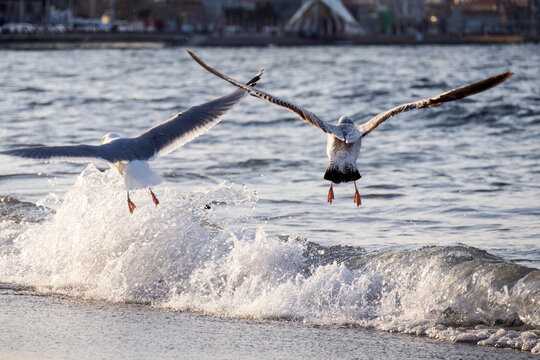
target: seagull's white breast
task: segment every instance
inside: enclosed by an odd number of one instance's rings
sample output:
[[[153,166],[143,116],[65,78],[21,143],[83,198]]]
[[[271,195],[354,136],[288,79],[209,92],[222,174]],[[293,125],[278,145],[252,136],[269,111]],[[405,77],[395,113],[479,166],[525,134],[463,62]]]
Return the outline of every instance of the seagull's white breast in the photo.
[[[356,169],[356,162],[359,156],[361,145],[361,137],[356,141],[352,143],[347,143],[329,134],[327,142],[327,154],[329,158],[331,165],[336,168],[343,171],[348,168]]]

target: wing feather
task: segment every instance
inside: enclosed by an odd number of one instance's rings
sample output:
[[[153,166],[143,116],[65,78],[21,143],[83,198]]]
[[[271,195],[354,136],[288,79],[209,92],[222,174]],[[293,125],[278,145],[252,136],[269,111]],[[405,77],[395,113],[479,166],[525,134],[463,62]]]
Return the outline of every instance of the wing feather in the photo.
[[[213,74],[234,85],[249,92],[253,96],[263,99],[273,104],[287,109],[295,113],[303,120],[326,132],[331,134],[342,140],[345,140],[343,132],[338,126],[332,125],[320,119],[313,113],[293,103],[257,89],[256,89],[249,85],[245,85],[223,74],[212,68],[204,62],[193,53],[191,51],[187,50],[191,57],[204,68]]]
[[[157,155],[167,154],[209,130],[221,120],[221,116],[247,95],[246,91],[239,89],[230,94],[200,105],[192,107],[172,118],[150,129],[138,137],[132,138],[119,138],[108,143],[95,146],[89,145],[57,146],[43,146],[17,149],[0,152],[1,154],[47,161],[92,162],[106,161],[113,163],[119,161],[150,160]],[[261,70],[248,84],[256,84],[262,74]]]
[[[210,130],[214,126],[221,121],[222,116],[249,93],[242,89],[239,89],[227,95],[197,106],[192,107],[170,119],[150,129],[138,137],[132,139],[138,148],[147,148],[149,152],[146,156],[149,159],[155,156],[163,156]],[[262,74],[262,69],[257,75],[247,82],[248,85],[254,85],[259,81]]]
[[[82,145],[74,145],[72,146],[44,146],[24,148],[11,150],[0,152],[0,154],[8,155],[25,158],[29,158],[39,160],[43,160],[48,162],[55,161],[62,161],[88,163],[89,162],[100,162],[107,161],[100,152],[100,146]]]
[[[403,112],[421,108],[432,107],[438,106],[446,102],[453,101],[484,91],[501,83],[513,75],[513,72],[507,72],[485,79],[481,81],[457,88],[435,96],[395,107],[379,114],[374,117],[367,122],[358,126],[358,128],[362,133],[362,137],[368,134],[389,118]]]

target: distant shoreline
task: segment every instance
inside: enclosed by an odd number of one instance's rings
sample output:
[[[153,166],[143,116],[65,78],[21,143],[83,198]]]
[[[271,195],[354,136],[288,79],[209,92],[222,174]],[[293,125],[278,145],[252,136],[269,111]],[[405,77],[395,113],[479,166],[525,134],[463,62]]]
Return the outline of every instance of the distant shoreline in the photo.
[[[536,43],[540,42],[540,36],[502,35],[471,35],[460,37],[451,37],[439,35],[425,35],[421,40],[405,35],[386,35],[380,34],[361,36],[333,38],[318,38],[314,39],[283,35],[275,36],[260,34],[246,34],[230,36],[171,34],[165,33],[95,33],[34,34],[0,34],[0,49],[18,49],[22,50],[45,49],[94,48],[134,48],[180,46],[211,46],[236,47],[299,46],[352,45],[450,45],[473,44],[501,44]]]

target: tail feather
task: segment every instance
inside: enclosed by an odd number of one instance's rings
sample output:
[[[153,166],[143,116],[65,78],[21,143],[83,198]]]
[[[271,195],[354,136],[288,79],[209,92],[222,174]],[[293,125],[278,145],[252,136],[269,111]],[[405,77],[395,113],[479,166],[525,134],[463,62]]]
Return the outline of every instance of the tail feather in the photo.
[[[159,184],[163,182],[162,178],[151,170],[145,162],[139,161],[133,161],[125,166],[123,175],[124,179],[124,185],[126,190],[134,190],[146,188],[150,186],[154,186]]]
[[[348,168],[344,170],[341,170],[335,167],[329,166],[325,172],[324,179],[332,182],[338,184],[344,182],[348,182],[355,181],[361,178],[359,171],[355,168]]]

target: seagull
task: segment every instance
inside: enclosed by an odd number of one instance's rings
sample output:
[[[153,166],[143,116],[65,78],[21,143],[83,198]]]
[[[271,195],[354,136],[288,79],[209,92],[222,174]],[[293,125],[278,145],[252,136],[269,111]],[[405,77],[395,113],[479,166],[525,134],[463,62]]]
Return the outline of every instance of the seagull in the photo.
[[[242,84],[210,67],[194,54],[187,50],[191,57],[203,67],[213,74],[238,87],[247,91],[253,96],[263,99],[273,104],[287,109],[293,112],[303,120],[320,129],[327,134],[327,152],[329,163],[323,179],[330,181],[330,185],[327,200],[329,204],[334,200],[333,183],[338,184],[344,182],[354,182],[355,189],[354,202],[358,208],[361,204],[361,199],[355,181],[361,178],[356,164],[360,151],[362,139],[389,118],[403,112],[418,109],[438,106],[446,102],[457,100],[486,90],[499,84],[512,76],[514,72],[505,72],[478,82],[460,87],[435,96],[397,106],[375,116],[368,121],[358,126],[347,116],[341,116],[336,126],[322,120],[313,113],[287,100],[282,99],[248,85]]]
[[[127,192],[127,203],[131,214],[137,206],[130,200],[129,191],[148,187],[153,201],[156,206],[160,203],[151,187],[162,183],[163,179],[149,168],[148,162],[160,156],[166,155],[208,131],[220,121],[222,116],[244,97],[249,93],[244,90],[239,89],[227,95],[203,104],[191,107],[168,120],[151,128],[137,137],[129,138],[124,138],[115,133],[109,133],[102,137],[102,145],[41,146],[16,149],[0,152],[0,154],[49,161],[88,162],[106,162],[109,166],[117,171],[124,180],[124,187]],[[248,82],[246,86],[254,86],[262,75],[263,69]]]

